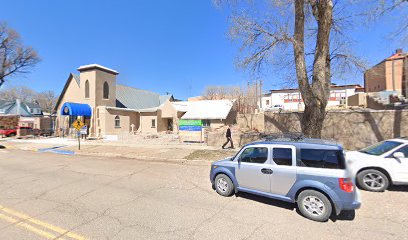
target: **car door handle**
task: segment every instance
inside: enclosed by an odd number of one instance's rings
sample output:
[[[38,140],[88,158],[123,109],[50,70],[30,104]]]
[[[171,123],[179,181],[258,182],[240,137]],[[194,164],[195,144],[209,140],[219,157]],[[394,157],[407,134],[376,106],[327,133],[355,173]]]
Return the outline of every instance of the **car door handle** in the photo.
[[[274,172],[272,170],[267,168],[263,168],[262,170],[261,168],[261,172],[264,174],[271,174]]]

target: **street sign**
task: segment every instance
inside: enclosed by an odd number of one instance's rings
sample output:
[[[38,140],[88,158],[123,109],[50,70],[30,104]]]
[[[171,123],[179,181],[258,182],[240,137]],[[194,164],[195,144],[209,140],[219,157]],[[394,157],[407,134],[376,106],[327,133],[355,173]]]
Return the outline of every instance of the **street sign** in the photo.
[[[84,123],[80,120],[78,119],[74,121],[72,125],[76,130],[80,131],[81,129],[84,125]]]
[[[87,135],[88,131],[87,133],[87,127],[85,124],[80,130],[80,134]]]

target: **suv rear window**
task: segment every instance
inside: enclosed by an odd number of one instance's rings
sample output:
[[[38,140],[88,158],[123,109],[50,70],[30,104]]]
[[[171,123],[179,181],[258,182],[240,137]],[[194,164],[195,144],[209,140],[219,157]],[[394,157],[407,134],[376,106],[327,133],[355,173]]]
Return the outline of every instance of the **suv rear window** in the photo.
[[[345,162],[343,154],[344,153],[340,150],[328,150],[308,149],[301,149],[301,157],[300,166],[309,167],[319,168],[338,169],[345,169]]]

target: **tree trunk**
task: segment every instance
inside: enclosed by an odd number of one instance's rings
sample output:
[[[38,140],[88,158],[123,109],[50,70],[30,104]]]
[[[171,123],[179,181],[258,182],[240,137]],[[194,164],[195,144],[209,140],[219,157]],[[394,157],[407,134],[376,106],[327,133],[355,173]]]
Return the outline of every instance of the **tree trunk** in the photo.
[[[312,6],[314,16],[317,22],[318,30],[314,57],[313,68],[312,84],[309,83],[309,79],[307,73],[304,48],[305,4],[305,0],[297,0],[295,3],[295,22],[294,45],[294,50],[296,66],[296,71],[299,87],[305,106],[304,113],[301,122],[302,132],[308,137],[320,138],[326,113],[326,108],[330,92],[330,63],[328,60],[330,46],[329,41],[331,28],[333,4],[331,0],[311,1],[309,2]]]

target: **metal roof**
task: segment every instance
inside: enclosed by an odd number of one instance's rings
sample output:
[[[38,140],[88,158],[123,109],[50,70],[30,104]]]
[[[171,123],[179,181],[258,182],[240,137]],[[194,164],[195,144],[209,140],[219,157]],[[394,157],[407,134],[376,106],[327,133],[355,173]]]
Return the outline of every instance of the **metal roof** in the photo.
[[[171,98],[171,95],[162,95],[150,91],[139,89],[118,84],[116,86],[116,91],[117,107],[124,107],[132,109],[140,109],[138,110],[146,109],[157,108],[167,100]]]
[[[73,78],[74,78],[78,85],[79,87],[80,85],[80,79],[79,75],[77,75],[73,73],[71,73]]]

